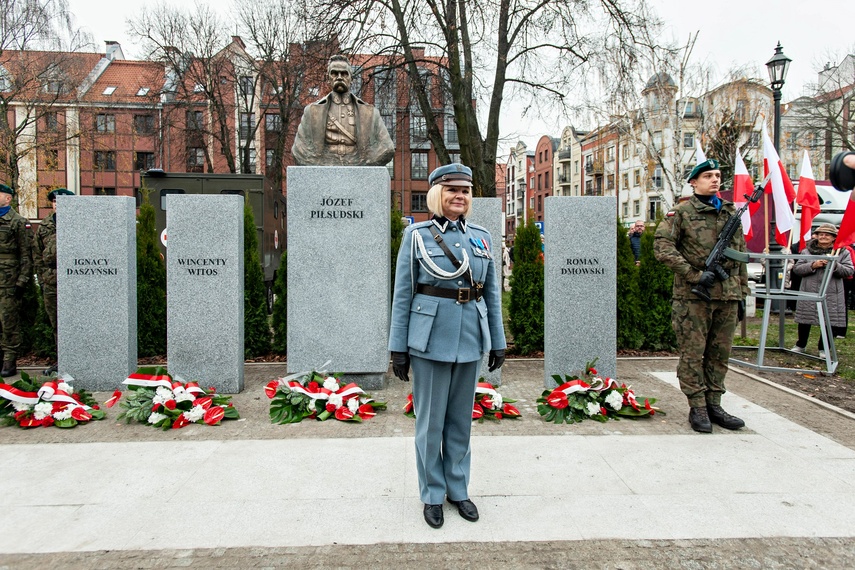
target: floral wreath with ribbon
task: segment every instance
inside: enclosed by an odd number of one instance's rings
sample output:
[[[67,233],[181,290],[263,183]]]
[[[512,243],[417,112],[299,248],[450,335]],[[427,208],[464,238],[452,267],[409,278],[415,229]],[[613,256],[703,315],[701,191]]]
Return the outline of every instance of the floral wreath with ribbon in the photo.
[[[25,372],[21,372],[21,379],[10,384],[0,383],[0,425],[17,425],[22,428],[47,427],[71,428],[91,420],[102,420],[106,415],[99,407],[91,394],[84,390],[75,390],[72,385],[74,378],[67,374],[45,381],[40,385]]]

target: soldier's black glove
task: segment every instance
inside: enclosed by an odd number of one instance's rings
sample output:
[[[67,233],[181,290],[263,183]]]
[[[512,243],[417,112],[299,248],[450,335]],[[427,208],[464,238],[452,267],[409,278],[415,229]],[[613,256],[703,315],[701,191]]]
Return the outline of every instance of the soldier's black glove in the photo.
[[[15,288],[15,297],[19,300],[23,300],[26,288],[27,287],[20,285],[16,285]]]
[[[712,287],[715,283],[716,277],[715,272],[706,270],[702,273],[698,282],[698,285],[708,288]]]
[[[408,372],[409,374],[410,360],[409,354],[405,352],[392,352],[391,355],[393,370],[396,377],[403,381],[409,381]]]
[[[505,350],[491,350],[489,354],[488,361],[488,371],[492,372],[493,371],[499,368],[501,368],[505,360]]]
[[[743,300],[739,300],[737,306],[737,310],[738,322],[741,322],[745,317],[745,301]]]

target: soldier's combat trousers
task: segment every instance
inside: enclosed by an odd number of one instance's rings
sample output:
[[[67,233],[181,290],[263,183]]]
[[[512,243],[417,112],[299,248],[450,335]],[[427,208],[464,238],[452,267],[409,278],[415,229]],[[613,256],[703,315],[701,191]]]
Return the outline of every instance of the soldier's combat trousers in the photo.
[[[699,407],[707,404],[720,405],[721,395],[725,392],[724,379],[727,372],[733,337],[737,321],[737,301],[712,301],[676,299],[672,303],[672,323],[676,336],[680,358],[677,371],[681,389],[688,399],[690,407]]]
[[[19,324],[20,320],[20,302],[15,294],[16,291],[14,287],[5,287],[0,289],[0,327],[2,327],[2,335],[0,335],[0,349],[2,349],[4,361],[14,361],[20,348],[21,341]]]
[[[43,296],[44,307],[53,330],[54,342],[56,345],[57,337],[57,290],[56,285],[41,284]]]

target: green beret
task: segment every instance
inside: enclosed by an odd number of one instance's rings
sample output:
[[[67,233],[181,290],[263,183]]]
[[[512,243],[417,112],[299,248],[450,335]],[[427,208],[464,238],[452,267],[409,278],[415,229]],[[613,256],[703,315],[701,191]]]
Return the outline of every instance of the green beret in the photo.
[[[10,187],[4,184],[0,184],[0,192],[6,193],[11,195],[13,196],[15,195],[15,191]]]
[[[54,202],[56,200],[56,196],[61,195],[74,195],[73,192],[64,188],[57,188],[48,193],[47,198],[50,202]]]
[[[701,173],[712,170],[716,170],[720,168],[719,162],[714,159],[708,159],[704,161],[697,164],[692,170],[687,178],[687,181],[697,178]]]

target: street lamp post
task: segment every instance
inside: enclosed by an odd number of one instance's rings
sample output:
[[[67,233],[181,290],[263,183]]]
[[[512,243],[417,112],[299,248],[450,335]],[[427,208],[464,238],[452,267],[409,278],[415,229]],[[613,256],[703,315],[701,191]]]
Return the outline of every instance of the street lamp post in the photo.
[[[774,121],[774,146],[780,157],[781,90],[784,85],[789,65],[792,60],[783,54],[782,47],[779,41],[773,55],[766,64],[769,75],[771,88],[773,93]],[[779,288],[784,277],[783,273],[784,267],[783,260],[769,260],[769,266],[767,270],[771,272],[770,285],[775,289]],[[784,326],[786,305],[784,301],[776,301],[772,304],[777,306],[779,317],[779,346],[784,347]],[[775,209],[772,208],[769,222],[771,231],[773,236],[775,229]],[[770,253],[776,253],[781,251],[781,246],[774,241],[770,245]],[[768,164],[770,169],[778,166],[776,165]]]

